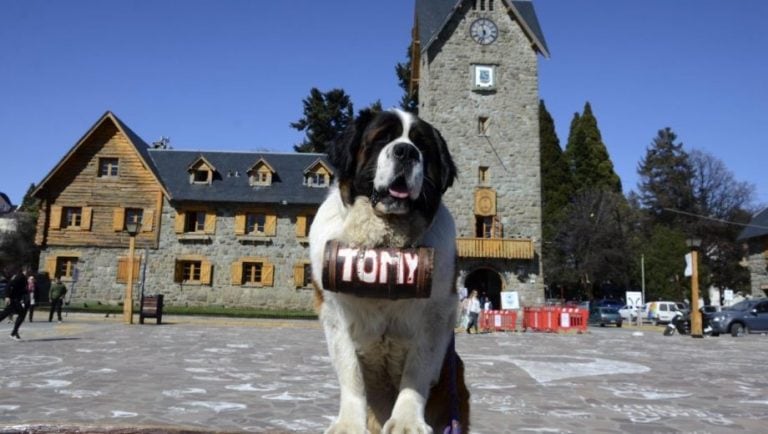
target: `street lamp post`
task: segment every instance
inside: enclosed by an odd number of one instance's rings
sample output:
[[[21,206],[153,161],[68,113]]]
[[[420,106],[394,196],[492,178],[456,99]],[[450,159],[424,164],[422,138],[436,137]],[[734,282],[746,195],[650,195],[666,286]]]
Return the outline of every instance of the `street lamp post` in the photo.
[[[691,336],[695,338],[703,338],[702,325],[702,321],[699,303],[699,292],[698,269],[698,251],[701,245],[701,239],[697,238],[691,238],[687,240],[687,244],[691,251],[691,314]]]
[[[129,250],[127,284],[125,291],[124,302],[124,322],[127,324],[133,324],[133,291],[134,269],[134,261],[135,239],[136,235],[139,233],[141,224],[138,220],[135,220],[126,222],[125,229],[129,236]]]

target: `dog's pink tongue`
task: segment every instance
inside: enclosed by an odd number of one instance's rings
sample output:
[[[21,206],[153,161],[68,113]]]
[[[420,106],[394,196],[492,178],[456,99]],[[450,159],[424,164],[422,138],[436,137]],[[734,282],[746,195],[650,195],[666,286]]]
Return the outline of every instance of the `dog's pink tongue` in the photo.
[[[390,187],[389,190],[389,194],[394,197],[400,199],[408,198],[409,194],[406,190],[398,190],[394,188]]]

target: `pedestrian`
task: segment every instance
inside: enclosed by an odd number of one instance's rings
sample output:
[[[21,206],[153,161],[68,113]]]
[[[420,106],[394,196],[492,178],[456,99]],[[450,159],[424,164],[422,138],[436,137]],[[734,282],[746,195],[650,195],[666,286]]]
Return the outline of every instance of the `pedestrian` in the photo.
[[[26,287],[27,291],[27,295],[25,299],[25,304],[27,307],[29,318],[29,322],[33,322],[33,317],[35,305],[36,305],[35,296],[37,286],[36,279],[33,272],[30,270],[26,270],[27,282]]]
[[[49,322],[52,322],[53,317],[55,311],[58,316],[58,322],[62,322],[62,307],[65,297],[67,290],[66,286],[61,282],[60,276],[55,276],[54,282],[51,286],[50,291],[50,302],[51,304],[49,316]]]
[[[21,340],[18,331],[26,316],[26,308],[24,302],[27,294],[26,285],[27,280],[24,274],[19,269],[9,283],[5,299],[5,309],[0,314],[0,322],[11,314],[17,315],[11,335],[11,338],[15,340]]]
[[[478,294],[476,290],[472,290],[472,291],[468,300],[467,307],[469,318],[466,330],[468,334],[471,334],[471,329],[474,328],[476,335],[478,332],[478,319],[481,308],[480,302],[478,299]]]

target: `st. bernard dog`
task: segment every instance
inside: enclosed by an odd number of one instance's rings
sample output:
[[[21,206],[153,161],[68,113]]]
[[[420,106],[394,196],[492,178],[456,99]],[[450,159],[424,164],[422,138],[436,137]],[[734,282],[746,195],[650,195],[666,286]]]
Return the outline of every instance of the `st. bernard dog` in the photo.
[[[463,381],[463,364],[454,351],[452,343],[458,300],[455,285],[456,232],[453,218],[440,199],[456,178],[456,168],[443,137],[430,124],[407,112],[395,110],[377,113],[363,110],[339,141],[330,146],[328,156],[335,169],[336,180],[316,215],[309,234],[312,271],[317,310],[324,330],[330,355],[340,384],[340,409],[337,417],[325,433],[440,433],[457,418],[463,431],[467,433],[469,418],[469,393]],[[433,247],[434,272],[430,297],[404,299],[370,298],[324,290],[322,280],[324,249],[329,239],[360,248],[392,248]]]

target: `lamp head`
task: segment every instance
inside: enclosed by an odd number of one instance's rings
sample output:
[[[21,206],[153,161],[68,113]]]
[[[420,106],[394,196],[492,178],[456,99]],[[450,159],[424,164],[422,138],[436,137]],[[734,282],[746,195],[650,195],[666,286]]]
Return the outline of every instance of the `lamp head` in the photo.
[[[129,235],[132,236],[136,236],[136,234],[140,231],[141,223],[137,220],[133,220],[135,221],[130,221],[126,222],[125,228]]]

